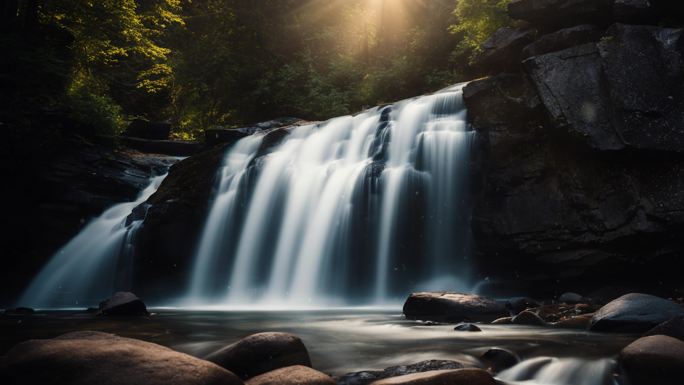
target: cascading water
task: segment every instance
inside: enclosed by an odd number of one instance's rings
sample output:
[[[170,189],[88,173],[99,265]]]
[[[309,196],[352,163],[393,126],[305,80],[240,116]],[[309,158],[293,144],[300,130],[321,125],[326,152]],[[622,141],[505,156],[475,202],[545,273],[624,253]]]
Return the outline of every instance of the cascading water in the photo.
[[[467,130],[466,113],[462,97],[462,84],[433,94],[366,111],[357,115],[336,118],[324,123],[258,133],[241,140],[228,151],[220,171],[217,192],[199,245],[186,304],[271,305],[342,305],[358,303],[383,303],[398,300],[410,290],[430,288],[429,282],[440,278],[449,280],[449,287],[458,288],[467,279],[467,216],[465,197],[465,176],[472,133]],[[286,137],[275,147],[270,135],[281,134],[287,129]]]
[[[588,361],[583,359],[567,358],[538,357],[526,360],[500,373],[497,378],[509,385],[523,384],[528,385],[611,385],[615,384],[613,373],[616,365],[615,360],[606,358]]]
[[[147,200],[158,188],[165,177],[164,175],[151,178],[149,185],[141,192],[135,201],[118,204],[108,209],[99,217],[93,220],[83,228],[81,232],[56,253],[33,280],[18,302],[25,305],[40,308],[54,308],[91,306],[110,296],[117,287],[128,288],[130,284],[130,271],[133,255],[133,243],[136,232],[143,223],[144,215],[133,220],[129,219],[135,208]]]

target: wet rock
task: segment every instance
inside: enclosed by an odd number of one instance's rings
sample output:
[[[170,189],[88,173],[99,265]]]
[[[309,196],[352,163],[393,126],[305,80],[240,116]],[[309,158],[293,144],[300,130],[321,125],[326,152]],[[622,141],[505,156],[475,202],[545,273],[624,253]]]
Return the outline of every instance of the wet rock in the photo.
[[[678,339],[684,341],[684,315],[679,317],[675,317],[656,326],[645,333],[644,336],[660,335],[664,335]]]
[[[140,316],[149,315],[146,306],[143,301],[134,294],[130,292],[117,292],[112,295],[112,297],[100,303],[99,308],[102,315],[109,316]]]
[[[511,315],[516,315],[528,309],[533,308],[539,307],[540,303],[530,298],[522,297],[524,298],[519,298],[511,299],[506,302],[506,308],[510,311]]]
[[[653,384],[664,385],[670,385],[681,384],[684,373],[684,342],[668,336],[656,335],[641,338],[630,344],[620,352],[619,359],[633,385],[649,385]]]
[[[523,48],[522,57],[526,58],[563,50],[575,46],[593,42],[598,42],[604,33],[604,29],[590,24],[586,24],[562,29],[542,36]]]
[[[124,134],[124,136],[154,140],[168,140],[171,130],[171,124],[164,122],[152,122],[141,119],[134,119],[129,125]]]
[[[219,350],[209,355],[205,358],[229,370],[244,379],[252,377],[281,368],[300,365],[310,367],[311,363],[308,352],[302,341],[296,336],[286,333],[269,332],[254,334],[246,337],[236,343]]]
[[[486,70],[492,73],[505,72],[503,71],[513,72],[517,71],[523,58],[522,52],[523,48],[532,42],[535,36],[535,30],[508,27],[504,27],[499,29],[481,45],[482,52],[475,59],[477,68]]]
[[[558,302],[568,304],[577,304],[581,303],[586,302],[585,298],[581,295],[573,292],[567,292],[558,297]]]
[[[581,315],[578,316],[567,318],[556,322],[552,324],[555,328],[570,329],[588,329],[591,322],[592,315]]]
[[[76,385],[96,384],[109,385],[120,384],[143,385],[239,385],[243,382],[230,372],[212,363],[189,356],[155,344],[105,333],[95,332],[74,332],[52,339],[27,341],[13,347],[0,362],[0,383],[8,385],[31,384]]]
[[[371,385],[437,385],[441,384],[458,385],[492,385],[496,384],[493,378],[486,371],[479,369],[457,369],[455,370],[438,370],[412,374],[375,381]]]
[[[512,323],[517,325],[546,326],[546,323],[540,316],[535,313],[531,311],[524,311],[512,318]]]
[[[632,293],[623,296],[607,304],[598,310],[592,317],[590,329],[594,331],[623,332],[645,332],[658,325],[675,317],[684,316],[684,307],[681,306],[671,301],[650,295],[638,293]]]
[[[122,137],[122,142],[129,147],[142,152],[148,153],[163,154],[173,156],[190,156],[199,152],[204,148],[203,144],[196,142],[168,140],[153,140],[129,137]]]
[[[485,365],[490,372],[497,373],[514,366],[520,362],[520,358],[514,353],[508,350],[500,348],[491,348],[481,355],[480,359]]]
[[[610,22],[610,11],[613,0],[513,0],[508,5],[508,13],[511,18],[530,22],[535,26],[551,29],[560,27],[591,23],[605,24]]]
[[[10,316],[17,315],[31,315],[35,313],[35,311],[33,308],[25,307],[16,307],[18,308],[6,309],[5,308],[4,315],[12,315]]]
[[[259,132],[271,130],[278,128],[292,125],[302,121],[301,119],[292,117],[284,117],[258,123],[251,126],[234,128],[215,126],[209,128],[205,130],[205,143],[210,146],[221,144],[232,144],[245,137],[253,134]]]
[[[501,317],[503,318],[499,318],[491,322],[491,324],[503,325],[512,323],[512,318],[514,317]]]
[[[454,328],[455,331],[474,332],[478,332],[482,331],[479,327],[473,324],[469,323],[461,323],[457,325]]]
[[[245,382],[246,385],[335,385],[336,383],[331,377],[306,366],[296,365],[273,370],[250,379]]]
[[[403,306],[403,313],[407,318],[412,319],[456,322],[467,321],[473,321],[490,322],[495,319],[507,315],[505,305],[492,299],[472,294],[457,293],[449,292],[421,292],[411,294]]]
[[[366,385],[378,380],[388,378],[401,376],[409,374],[440,370],[462,369],[468,365],[456,361],[444,360],[428,360],[412,364],[389,367],[380,371],[365,371],[347,374],[335,379],[339,385]]]

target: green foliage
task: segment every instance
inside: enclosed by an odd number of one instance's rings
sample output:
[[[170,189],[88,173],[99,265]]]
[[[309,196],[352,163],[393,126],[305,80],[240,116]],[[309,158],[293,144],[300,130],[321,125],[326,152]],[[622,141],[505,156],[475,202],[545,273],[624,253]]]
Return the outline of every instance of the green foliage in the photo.
[[[458,0],[454,14],[458,21],[450,28],[451,32],[461,37],[462,39],[455,52],[455,56],[468,56],[471,60],[480,50],[481,44],[498,29],[504,26],[510,25],[511,20],[508,16],[506,7],[511,0]]]
[[[121,133],[126,125],[122,113],[122,109],[109,97],[104,94],[93,93],[93,89],[99,88],[88,84],[88,81],[76,81],[67,92],[67,103],[69,106],[72,119],[79,127],[86,127],[92,129],[92,134],[103,135],[115,135]]]

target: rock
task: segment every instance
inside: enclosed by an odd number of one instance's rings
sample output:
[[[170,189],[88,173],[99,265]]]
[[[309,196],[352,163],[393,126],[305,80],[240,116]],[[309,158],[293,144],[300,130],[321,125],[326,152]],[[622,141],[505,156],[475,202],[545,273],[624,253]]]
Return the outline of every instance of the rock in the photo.
[[[524,47],[522,51],[522,57],[527,58],[558,51],[582,44],[593,42],[598,42],[604,33],[604,29],[590,24],[585,24],[562,29],[545,35],[540,37],[530,44]]]
[[[130,137],[122,137],[122,142],[129,147],[142,152],[148,153],[163,154],[173,156],[191,156],[201,151],[204,147],[201,143],[185,141],[165,140],[153,140]]]
[[[499,318],[491,322],[491,324],[503,325],[512,323],[512,318],[514,317],[501,317],[503,318]]]
[[[229,370],[244,379],[252,377],[281,368],[300,365],[310,367],[311,363],[308,352],[301,339],[291,334],[285,333],[268,332],[255,334],[246,337],[236,343],[219,350],[209,355],[205,358]]]
[[[555,328],[570,329],[588,329],[591,322],[592,315],[581,315],[578,316],[567,318],[556,322],[552,324]]]
[[[660,335],[664,335],[678,339],[684,342],[684,316],[680,316],[671,319],[660,324],[651,329],[644,334],[644,336]]]
[[[17,315],[31,315],[35,313],[35,311],[33,308],[25,307],[16,307],[18,308],[9,309],[5,309],[4,314],[4,315],[8,315],[12,316]]]
[[[481,332],[482,330],[477,326],[473,324],[469,323],[460,323],[454,327],[455,332],[456,331],[477,332]]]
[[[632,293],[623,296],[607,304],[598,310],[592,317],[590,329],[594,331],[623,332],[642,333],[672,318],[680,316],[684,316],[684,307],[670,301],[657,297],[645,294],[637,293]]]
[[[102,315],[109,316],[134,316],[149,315],[146,306],[143,301],[134,294],[130,292],[116,292],[112,297],[100,303],[99,308]]]
[[[246,385],[335,385],[336,383],[331,377],[306,366],[296,365],[274,370],[254,377],[246,381]]]
[[[536,314],[530,311],[524,311],[512,318],[512,323],[518,325],[546,326],[546,322],[540,317]]]
[[[508,5],[508,13],[511,18],[530,22],[535,26],[550,29],[561,27],[592,23],[605,24],[610,23],[610,11],[613,0],[513,0]]]
[[[514,366],[520,362],[520,358],[514,353],[508,350],[500,348],[491,348],[481,355],[480,359],[485,365],[487,369],[491,372],[497,373]]]
[[[568,304],[577,304],[585,302],[585,298],[581,295],[573,292],[567,292],[558,297],[558,302]]]
[[[10,349],[0,363],[0,383],[8,385],[31,384],[76,385],[94,384],[111,385],[119,384],[143,385],[190,385],[194,384],[239,385],[243,382],[230,372],[212,363],[189,356],[155,344],[98,332],[73,332],[53,339],[43,340],[32,340],[21,343]]]
[[[539,307],[540,303],[530,298],[522,297],[524,298],[517,298],[511,299],[506,302],[506,308],[510,311],[511,315],[516,315],[528,309],[533,308]]]
[[[535,35],[535,30],[508,27],[504,27],[499,29],[480,46],[482,50],[475,59],[475,64],[476,68],[494,73],[507,71],[511,72],[515,72],[520,68],[520,64],[523,58],[522,53],[523,48],[533,42]]]
[[[366,385],[378,380],[393,377],[403,376],[404,375],[439,370],[461,369],[467,366],[462,363],[448,360],[428,360],[412,364],[389,367],[381,371],[365,371],[347,374],[335,379],[339,385]]]
[[[205,130],[205,143],[209,146],[213,146],[219,144],[232,144],[243,138],[253,134],[257,130],[251,127],[243,128],[234,128],[212,127]]]
[[[636,385],[648,385],[652,384],[665,385],[681,384],[684,377],[684,342],[671,337],[659,335],[640,338],[620,351],[619,360],[627,374],[631,384]]]
[[[134,119],[129,125],[123,136],[154,140],[168,140],[171,130],[171,124],[164,122],[152,122],[141,119]]]
[[[411,294],[403,306],[403,313],[408,319],[431,320],[439,322],[443,321],[458,322],[464,321],[489,322],[507,314],[504,304],[488,298],[472,294],[457,293],[449,292],[421,292]]]
[[[496,383],[492,377],[486,371],[479,369],[458,369],[454,370],[440,370],[411,374],[379,380],[370,384],[375,385],[439,385],[443,384],[456,385],[495,385]]]

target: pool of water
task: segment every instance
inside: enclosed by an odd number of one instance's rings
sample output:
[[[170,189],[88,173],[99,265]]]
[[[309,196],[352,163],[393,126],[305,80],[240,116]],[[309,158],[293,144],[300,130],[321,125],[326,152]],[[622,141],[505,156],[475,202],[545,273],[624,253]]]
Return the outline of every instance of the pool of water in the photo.
[[[70,331],[83,330],[97,330],[157,343],[198,357],[202,357],[243,337],[256,332],[273,331],[289,332],[298,335],[309,349],[314,368],[333,375],[369,369],[381,369],[389,366],[413,363],[429,359],[446,359],[470,362],[477,365],[477,357],[491,347],[500,347],[512,350],[525,359],[540,357],[595,359],[612,357],[638,336],[630,335],[596,333],[584,331],[508,325],[480,325],[482,332],[458,332],[453,330],[453,325],[428,325],[422,322],[406,320],[398,309],[350,309],[298,311],[213,311],[157,309],[152,317],[138,318],[108,318],[70,311],[40,312],[30,316],[0,316],[0,355],[17,343],[30,338],[51,338]]]

